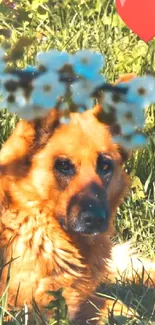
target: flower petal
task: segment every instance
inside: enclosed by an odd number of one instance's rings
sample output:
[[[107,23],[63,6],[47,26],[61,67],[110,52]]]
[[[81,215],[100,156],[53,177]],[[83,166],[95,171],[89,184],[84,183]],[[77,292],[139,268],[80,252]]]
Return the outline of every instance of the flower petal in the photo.
[[[47,52],[42,52],[38,53],[36,58],[37,64],[40,67],[44,67],[47,71],[51,71],[55,72],[62,68],[63,66],[69,62],[70,55],[66,52],[65,51],[60,52],[56,50],[51,50]]]
[[[33,80],[32,85],[33,89],[31,95],[31,104],[44,107],[46,109],[48,109],[55,106],[58,98],[65,95],[66,89],[65,83],[59,82],[57,73],[50,72],[52,73],[46,72],[48,73],[45,73],[41,76]]]
[[[84,51],[80,51],[76,52],[74,56],[72,56],[72,60],[71,63],[73,66],[74,70],[77,75],[80,75],[87,79],[91,80],[94,74],[95,74],[103,67],[104,63],[104,58],[100,53],[91,51],[90,50],[86,50]]]

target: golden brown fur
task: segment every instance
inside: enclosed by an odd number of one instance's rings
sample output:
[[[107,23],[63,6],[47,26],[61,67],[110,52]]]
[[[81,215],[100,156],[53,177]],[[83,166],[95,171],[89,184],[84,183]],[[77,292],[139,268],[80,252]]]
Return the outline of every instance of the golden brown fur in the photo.
[[[128,184],[128,178],[123,169],[124,155],[122,149],[112,142],[111,132],[107,126],[98,122],[94,115],[93,109],[82,114],[72,114],[70,125],[59,125],[57,112],[53,110],[43,119],[30,122],[20,121],[15,130],[1,150],[0,161],[0,203],[1,207],[0,224],[0,264],[2,268],[0,294],[4,291],[6,283],[8,270],[8,262],[13,259],[11,263],[8,301],[9,307],[17,306],[21,308],[25,302],[30,306],[33,298],[43,312],[44,308],[52,300],[46,291],[64,288],[63,294],[66,300],[70,319],[76,319],[76,324],[85,325],[87,319],[95,316],[95,309],[86,301],[93,300],[105,314],[108,302],[92,296],[101,282],[115,279],[118,271],[124,271],[130,261],[130,249],[126,246],[113,247],[110,237],[113,233],[113,223],[117,208],[127,192]],[[114,162],[114,171],[106,190],[107,201],[110,207],[110,217],[108,229],[101,233],[89,235],[71,232],[62,227],[59,218],[63,216],[64,225],[75,220],[68,220],[67,210],[69,202],[75,197],[80,200],[82,195],[90,197],[93,185],[105,193],[104,182],[97,173],[95,168],[98,152],[106,153]],[[76,167],[76,172],[73,177],[63,178],[53,170],[56,157],[68,157]],[[123,252],[126,259],[123,266],[116,261],[119,248]],[[155,281],[155,269],[154,264],[150,264],[148,270]],[[78,212],[78,203],[71,218],[74,219]],[[141,264],[137,264],[138,260],[134,257],[137,270],[142,268]],[[96,319],[93,324],[98,324]]]

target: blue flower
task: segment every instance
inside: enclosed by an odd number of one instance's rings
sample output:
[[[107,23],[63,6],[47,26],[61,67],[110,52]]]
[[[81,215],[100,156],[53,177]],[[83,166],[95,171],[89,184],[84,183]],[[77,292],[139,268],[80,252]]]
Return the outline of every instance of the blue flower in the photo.
[[[125,123],[120,125],[121,129],[121,131],[122,135],[126,136],[127,134],[127,136],[133,134],[134,133],[136,128],[134,124],[133,126],[133,123],[130,122],[126,123],[128,122]]]
[[[100,103],[103,107],[103,109],[106,113],[110,113],[111,111],[111,107],[113,107],[116,111],[117,113],[117,110],[124,114],[128,112],[129,108],[128,109],[128,105],[125,101],[125,95],[123,94],[119,94],[115,93],[112,91],[104,91],[103,94],[102,98],[100,99]]]
[[[36,67],[29,65],[22,71],[34,73],[38,72],[38,69]]]
[[[71,87],[70,87],[72,95],[72,99],[74,103],[82,108],[84,106],[89,109],[93,107],[94,102],[91,96],[91,95],[95,89],[97,87],[104,83],[104,78],[100,75],[96,75],[94,80],[91,81],[86,79],[79,80],[71,85]]]
[[[93,104],[93,100],[90,96],[90,92],[87,91],[87,88],[83,87],[86,85],[83,85],[82,81],[79,81],[71,85],[72,99],[75,104],[79,106],[84,106],[88,109],[92,108]]]
[[[145,135],[138,133],[140,134],[136,133],[138,134],[134,134],[128,138],[128,139],[122,136],[117,136],[113,137],[113,141],[116,143],[120,144],[126,148],[128,150],[137,149],[147,144],[147,137]]]
[[[5,50],[2,48],[0,48],[0,74],[1,74],[5,71],[6,65],[4,58],[5,58]]]
[[[130,103],[134,103],[144,108],[149,105],[155,103],[155,77],[151,75],[147,75],[142,77],[137,77],[128,82],[127,85],[129,89],[126,96],[126,101]]]
[[[138,133],[140,134],[136,133],[138,134],[134,134],[132,137],[132,143],[134,147],[134,148],[138,148],[147,144],[148,143],[147,138],[145,135]]]
[[[107,113],[110,113],[110,110],[112,106],[114,110],[115,108],[117,123],[120,125],[122,133],[125,135],[131,134],[136,128],[143,128],[144,126],[145,120],[144,111],[140,103],[131,102],[127,102],[126,99],[126,95],[121,95],[116,102],[114,94],[110,92],[105,92],[102,99],[101,100],[101,105],[103,106],[103,110]]]
[[[125,124],[129,124],[134,126],[132,127],[143,128],[145,123],[145,118],[144,111],[141,106],[138,105],[140,104],[130,104],[121,102],[115,106],[116,110],[116,114],[118,122],[121,126],[123,128],[125,128]]]
[[[32,105],[38,106],[42,107],[46,109],[49,109],[55,106],[59,97],[64,96],[66,91],[66,87],[63,83],[59,82],[57,74],[52,72],[48,72],[46,73],[45,73],[41,76],[33,80],[32,85],[33,88],[30,101]]]
[[[86,50],[84,51],[79,51],[75,53],[76,54],[72,56],[71,63],[76,74],[79,75],[80,75],[87,79],[92,80],[96,74],[104,65],[105,61],[104,62],[104,57],[100,53],[91,51],[90,50]]]
[[[70,56],[67,52],[64,51],[60,52],[56,50],[51,50],[47,52],[42,52],[38,53],[36,58],[37,64],[39,68],[41,67],[45,68],[48,72],[55,72],[59,70],[66,64],[69,62]]]
[[[0,95],[1,93],[2,97],[6,97],[8,93],[10,93],[8,86],[8,84],[12,84],[12,87],[14,83],[14,91],[18,88],[18,84],[20,80],[18,76],[13,75],[9,73],[6,74],[2,74],[0,77]]]
[[[0,104],[1,109],[3,108],[7,108],[10,113],[16,113],[20,115],[21,117],[21,112],[27,109],[27,100],[22,89],[20,88],[19,87],[16,91],[12,92],[7,92],[3,93],[3,98],[1,103]]]
[[[1,74],[5,71],[6,67],[6,66],[5,62],[0,62],[0,74]]]

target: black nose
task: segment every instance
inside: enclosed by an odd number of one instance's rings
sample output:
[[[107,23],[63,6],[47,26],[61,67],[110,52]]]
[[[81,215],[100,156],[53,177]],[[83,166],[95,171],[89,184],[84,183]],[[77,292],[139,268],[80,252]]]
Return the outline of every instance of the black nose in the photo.
[[[103,207],[98,201],[94,200],[90,200],[86,199],[87,200],[81,200],[80,205],[80,209],[77,216],[74,216],[74,222],[71,222],[69,227],[73,229],[70,229],[75,232],[86,234],[95,234],[97,233],[106,231],[108,227],[109,215],[109,211],[107,207],[105,206]],[[71,208],[70,215],[72,218],[72,210]],[[73,211],[75,206],[73,206]]]
[[[106,217],[104,212],[102,208],[102,210],[90,211],[86,211],[81,213],[80,218],[84,223],[85,223],[86,227],[94,227],[92,228],[99,226],[100,224],[101,226],[104,221],[105,221]]]
[[[107,231],[108,223],[108,219],[103,209],[97,209],[99,210],[91,211],[89,210],[81,213],[75,223],[75,228],[73,229],[77,232],[79,232],[87,234],[93,234],[105,231],[106,229]]]

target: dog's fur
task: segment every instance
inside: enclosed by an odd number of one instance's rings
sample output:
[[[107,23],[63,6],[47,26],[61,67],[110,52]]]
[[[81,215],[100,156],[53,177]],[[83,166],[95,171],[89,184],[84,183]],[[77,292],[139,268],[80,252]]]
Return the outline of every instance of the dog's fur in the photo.
[[[0,161],[0,203],[1,207],[0,218],[0,254],[1,280],[0,295],[4,290],[6,285],[8,272],[10,273],[8,298],[8,304],[11,309],[14,305],[21,307],[26,303],[30,306],[33,298],[42,312],[52,298],[47,292],[64,288],[63,294],[66,300],[70,319],[76,320],[76,324],[86,325],[86,320],[95,317],[95,310],[92,305],[86,302],[92,299],[104,315],[111,301],[99,299],[93,295],[100,283],[114,280],[119,275],[119,271],[124,272],[130,261],[130,250],[127,244],[123,245],[113,246],[110,238],[113,234],[113,226],[116,210],[127,192],[129,183],[128,178],[123,169],[123,164],[127,156],[125,150],[113,143],[111,129],[97,120],[95,116],[95,110],[91,110],[82,114],[72,113],[70,125],[59,125],[58,111],[52,110],[45,118],[29,121],[20,121],[15,130],[1,150]],[[100,227],[88,231],[83,220],[85,213],[92,217],[91,205],[94,205],[97,213],[103,209],[104,213]],[[147,263],[148,270],[153,282],[155,279],[155,264]],[[112,160],[112,168],[106,173],[107,164],[102,163],[102,157]],[[66,174],[61,172],[62,160],[67,161],[69,165]],[[133,256],[135,270],[142,270],[142,264]],[[91,324],[97,324],[97,320],[93,320]],[[121,310],[117,304],[116,312]],[[131,268],[127,274],[130,277]]]

